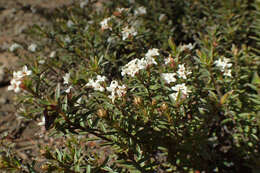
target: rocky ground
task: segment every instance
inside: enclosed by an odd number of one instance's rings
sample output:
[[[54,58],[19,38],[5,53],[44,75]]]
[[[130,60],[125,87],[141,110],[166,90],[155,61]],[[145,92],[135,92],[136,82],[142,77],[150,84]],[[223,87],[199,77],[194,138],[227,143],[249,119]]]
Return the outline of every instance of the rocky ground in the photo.
[[[30,39],[25,32],[29,27],[35,24],[41,25],[48,25],[50,24],[48,20],[54,10],[68,5],[72,3],[72,0],[0,0],[0,72],[0,157],[4,146],[12,143],[13,145],[8,147],[15,148],[15,153],[21,158],[25,160],[32,160],[36,158],[39,153],[39,148],[36,146],[41,142],[45,142],[45,140],[50,140],[38,135],[42,128],[38,126],[36,122],[30,121],[24,121],[16,112],[18,107],[14,101],[14,93],[7,91],[7,88],[12,75],[12,71],[14,71],[18,65],[18,58],[14,53],[9,51],[9,47],[14,43],[17,43],[26,45],[30,44]]]

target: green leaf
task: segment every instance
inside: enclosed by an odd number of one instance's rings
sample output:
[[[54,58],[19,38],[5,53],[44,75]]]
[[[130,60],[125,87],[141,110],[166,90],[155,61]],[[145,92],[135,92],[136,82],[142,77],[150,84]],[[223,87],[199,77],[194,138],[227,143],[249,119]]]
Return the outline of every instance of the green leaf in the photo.
[[[91,166],[89,164],[87,167],[87,173],[91,173]]]
[[[62,156],[61,152],[57,149],[56,148],[57,157],[60,162],[62,162]]]
[[[247,83],[248,84],[243,85],[246,86],[247,86],[256,91],[258,91],[258,89],[255,85]]]
[[[176,53],[176,46],[174,42],[173,41],[172,37],[171,37],[168,39],[168,43],[173,52]]]
[[[255,99],[251,98],[250,99],[251,101],[255,103],[260,105],[260,100]]]
[[[252,77],[252,82],[251,83],[257,86],[259,86],[260,84],[260,78],[257,72],[254,72],[253,79]]]
[[[220,104],[222,105],[226,102],[229,97],[233,92],[233,91],[234,90],[230,91],[223,95],[220,100]]]
[[[60,97],[60,83],[58,83],[55,91],[55,101],[58,102],[58,100]]]
[[[218,102],[218,97],[217,96],[214,92],[210,91],[208,91],[209,93],[209,98],[214,101],[217,102]]]
[[[222,125],[227,123],[233,121],[232,118],[229,118],[225,119],[222,121],[221,122]]]

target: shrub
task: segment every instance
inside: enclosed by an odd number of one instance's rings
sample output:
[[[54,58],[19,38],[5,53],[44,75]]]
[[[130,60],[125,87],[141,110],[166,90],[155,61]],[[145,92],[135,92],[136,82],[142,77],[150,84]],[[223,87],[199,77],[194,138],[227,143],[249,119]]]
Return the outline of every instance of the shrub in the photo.
[[[52,29],[35,26],[32,30],[38,40],[38,50],[22,57],[26,65],[22,71],[15,72],[9,89],[19,93],[19,101],[24,107],[23,116],[36,120],[43,119],[46,130],[55,129],[55,135],[63,134],[66,138],[64,147],[42,149],[47,162],[41,168],[49,171],[68,172],[235,172],[243,170],[257,171],[257,163],[259,159],[259,124],[260,96],[259,57],[255,53],[259,40],[248,39],[249,35],[256,35],[259,31],[252,28],[258,23],[251,24],[257,15],[253,11],[257,2],[237,1],[141,1],[119,1],[104,2],[98,9],[96,2],[88,2],[86,6],[77,4],[56,13]]]

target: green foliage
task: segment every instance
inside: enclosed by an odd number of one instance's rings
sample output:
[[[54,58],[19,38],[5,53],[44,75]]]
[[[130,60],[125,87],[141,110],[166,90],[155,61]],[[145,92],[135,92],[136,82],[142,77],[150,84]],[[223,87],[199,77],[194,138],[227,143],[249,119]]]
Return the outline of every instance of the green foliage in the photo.
[[[260,90],[259,73],[259,58],[256,54],[259,50],[259,22],[251,23],[259,14],[253,12],[260,4],[243,0],[217,1],[209,0],[165,1],[137,1],[133,4],[127,1],[120,0],[103,3],[101,10],[94,2],[90,2],[83,9],[77,4],[58,12],[53,19],[53,28],[34,27],[33,30],[39,40],[40,51],[23,58],[25,63],[32,71],[32,75],[22,79],[24,92],[20,96],[20,102],[26,107],[24,115],[35,120],[45,116],[45,129],[55,129],[57,134],[66,134],[65,147],[47,148],[44,155],[47,160],[45,167],[48,171],[67,172],[194,172],[198,171],[213,172],[239,172],[243,170],[259,171],[259,165]],[[153,62],[133,75],[122,74],[127,63],[145,57],[154,48],[158,48],[158,55],[153,55]],[[165,73],[175,73],[175,80],[169,83],[161,76]],[[90,81],[99,80],[98,75],[106,76],[107,80],[100,82],[91,88]],[[110,82],[118,81],[117,91],[112,95]],[[136,14],[135,10],[142,6],[146,8],[147,14]],[[135,28],[128,36],[123,37],[127,26]],[[102,30],[100,22],[111,16],[106,26]],[[55,56],[48,57],[50,51],[56,51]],[[95,149],[88,146],[90,140]],[[256,41],[247,37],[253,35]],[[43,59],[45,63],[38,63]],[[180,70],[183,64],[184,70]]]

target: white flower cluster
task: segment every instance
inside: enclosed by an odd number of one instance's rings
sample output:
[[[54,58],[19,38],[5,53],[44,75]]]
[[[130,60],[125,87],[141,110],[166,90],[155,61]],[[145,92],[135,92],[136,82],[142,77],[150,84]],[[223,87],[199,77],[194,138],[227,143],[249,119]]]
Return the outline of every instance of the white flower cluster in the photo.
[[[167,65],[171,63],[172,59],[171,55],[170,55],[164,60],[165,64],[166,65]]]
[[[178,84],[170,88],[174,91],[176,91],[176,93],[174,93],[170,94],[170,98],[176,101],[179,94],[180,94],[180,97],[183,98],[188,97],[188,93],[192,92],[187,88],[188,87],[184,84],[186,83],[181,83],[183,84]]]
[[[137,34],[137,32],[134,27],[129,28],[128,26],[127,26],[123,28],[122,31],[122,39],[125,40],[129,38],[131,36],[136,36]]]
[[[231,70],[228,68],[232,67],[232,63],[228,63],[230,62],[230,60],[224,57],[223,60],[221,59],[215,61],[214,64],[216,64],[217,67],[220,68],[220,69],[223,73],[224,76],[227,76],[232,77]]]
[[[92,79],[90,79],[88,83],[86,85],[87,87],[91,87],[96,91],[100,91],[102,92],[106,89],[100,84],[103,82],[105,82],[106,78],[105,76],[98,75],[96,80],[95,81]]]
[[[90,80],[86,85],[86,86],[94,88],[95,92],[96,91],[104,92],[106,88],[106,90],[111,93],[108,97],[112,100],[113,104],[116,98],[117,97],[121,97],[125,95],[126,93],[126,86],[124,85],[119,85],[117,81],[115,80],[111,81],[110,86],[109,86],[105,88],[100,84],[108,79],[104,76],[102,76],[98,75],[96,80],[90,79]]]
[[[149,49],[147,53],[146,53],[144,58],[140,59],[135,59],[129,62],[129,63],[122,67],[121,75],[123,76],[127,74],[128,75],[132,77],[134,77],[139,71],[140,70],[147,68],[150,65],[154,64],[156,65],[157,63],[154,58],[155,56],[159,56],[159,50],[155,48],[151,49]]]
[[[171,82],[176,82],[176,77],[175,79],[176,73],[163,73],[162,72],[161,77],[167,84],[173,83]]]
[[[120,13],[127,12],[130,10],[127,8],[116,8],[116,11]]]
[[[34,43],[32,43],[28,48],[29,51],[34,52],[36,51],[37,47],[38,46]]]
[[[191,72],[186,70],[184,64],[179,64],[177,72],[177,74],[175,73],[163,73],[161,74],[161,78],[168,84],[173,83],[171,82],[176,82],[176,80],[175,76],[178,76],[180,78],[187,79],[187,75],[191,74]],[[174,93],[170,94],[170,98],[176,101],[179,94],[181,98],[185,98],[188,97],[188,93],[191,92],[183,82],[182,84],[178,84],[170,88],[174,91],[177,91]]]
[[[162,73],[161,76],[164,81],[169,84],[169,83],[174,82],[176,81],[175,75],[176,77],[177,73],[179,78],[187,79],[187,75],[191,74],[191,72],[186,70],[185,66],[183,65],[185,64],[181,64],[177,67],[179,67],[176,75],[176,73]]]
[[[108,96],[108,97],[112,100],[113,104],[116,97],[121,97],[125,95],[126,93],[126,86],[124,85],[120,86],[117,81],[113,80],[113,82],[112,80],[109,87],[106,87],[107,91],[108,91],[112,94]]]
[[[147,12],[145,7],[141,6],[142,7],[137,8],[134,12],[135,15],[145,15]]]
[[[106,30],[108,29],[112,31],[112,26],[108,23],[112,20],[110,19],[118,19],[115,17],[121,16],[122,13],[128,13],[130,10],[130,8],[116,8],[115,12],[113,13],[115,14],[110,17],[104,18],[100,23],[101,28],[102,30]],[[132,26],[131,27],[127,26],[123,27],[121,32],[122,36],[122,39],[125,40],[129,38],[131,36],[136,36],[137,34],[137,32],[134,26],[131,21],[128,21],[128,25]],[[147,14],[146,13],[146,8],[144,7],[139,7],[133,12],[137,15]],[[117,22],[121,23],[124,21],[118,20],[117,21]],[[134,23],[137,24],[139,23]]]
[[[69,83],[70,73],[66,73],[63,77],[63,84],[68,85]],[[73,87],[71,86],[69,86],[65,91],[66,93],[70,93],[70,92]]]
[[[66,25],[67,25],[68,28],[70,28],[74,26],[74,22],[70,20],[68,20]]]
[[[104,19],[100,22],[101,28],[102,30],[106,30],[107,29],[111,30],[113,29],[109,26],[109,22],[112,18],[113,17],[109,17]]]
[[[183,65],[185,64],[182,64],[178,65],[179,70],[178,68],[177,74],[178,74],[180,78],[187,79],[187,75],[191,74],[191,72],[186,70],[185,66]]]
[[[9,48],[9,50],[12,52],[14,52],[16,49],[21,48],[23,47],[19,44],[16,43],[12,44]]]
[[[56,55],[56,51],[52,51],[49,56],[50,58],[54,58]]]
[[[12,84],[9,87],[8,85],[8,90],[14,90],[15,93],[17,93],[21,91],[21,88],[20,87],[22,83],[23,78],[26,76],[28,76],[32,74],[32,71],[28,70],[27,66],[24,66],[22,70],[22,71],[13,72],[13,77],[10,83]]]
[[[166,15],[164,14],[160,14],[158,19],[160,22],[164,20],[166,17]]]
[[[62,83],[65,84],[69,84],[70,73],[66,73],[63,77],[64,82]]]
[[[195,46],[195,44],[188,43],[190,44],[187,45],[185,44],[180,47],[180,51],[188,50],[192,50]]]

